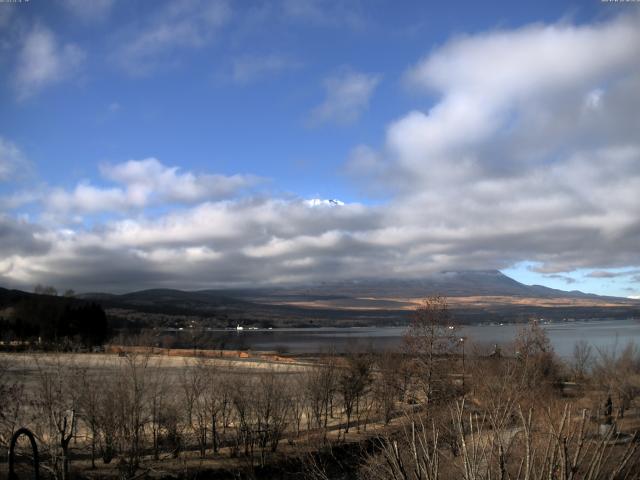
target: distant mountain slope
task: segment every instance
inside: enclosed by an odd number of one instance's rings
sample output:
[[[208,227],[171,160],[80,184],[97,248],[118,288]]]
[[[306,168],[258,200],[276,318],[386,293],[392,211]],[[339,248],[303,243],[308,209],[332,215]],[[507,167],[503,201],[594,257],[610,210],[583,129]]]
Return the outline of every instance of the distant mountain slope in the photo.
[[[565,291],[538,285],[525,285],[505,275],[497,270],[468,270],[443,272],[419,279],[372,279],[327,281],[316,284],[265,288],[227,289],[212,289],[196,291],[185,291],[173,289],[150,289],[123,294],[89,293],[78,295],[78,297],[114,304],[145,306],[153,306],[165,305],[201,308],[206,306],[215,307],[233,304],[238,306],[260,302],[265,299],[298,299],[318,300],[360,298],[393,298],[397,299],[418,298],[433,295],[441,295],[449,297],[476,297],[480,296],[519,297],[549,299],[553,298],[609,300],[635,303],[625,298],[599,296],[578,291]]]
[[[529,318],[640,318],[640,301],[623,298],[598,296],[577,291],[568,292],[537,285],[527,286],[495,270],[468,270],[443,272],[418,279],[385,279],[339,280],[307,285],[236,289],[212,289],[196,291],[185,291],[173,289],[150,289],[123,294],[93,293],[78,294],[75,299],[92,301],[101,305],[113,321],[125,324],[132,322],[147,326],[174,327],[199,319],[208,326],[235,327],[237,323],[267,326],[392,325],[406,323],[420,298],[432,295],[448,296],[451,309],[458,321],[470,323],[490,321],[525,321]],[[34,294],[0,288],[0,310]]]
[[[529,286],[521,283],[496,270],[467,270],[465,271],[450,271],[438,273],[419,279],[380,279],[344,280],[297,287],[290,287],[256,290],[252,294],[250,290],[243,292],[245,296],[298,296],[312,298],[331,296],[385,298],[383,297],[404,298],[414,298],[432,295],[441,295],[449,297],[488,296],[506,296],[552,298],[606,298],[577,291],[568,292],[537,285]]]
[[[419,279],[386,279],[340,280],[315,284],[283,287],[186,291],[167,289],[152,289],[117,295],[97,293],[84,294],[79,297],[96,301],[115,315],[131,316],[139,315],[155,324],[173,325],[175,316],[194,316],[205,318],[211,325],[234,326],[238,323],[250,322],[266,325],[333,325],[390,324],[407,321],[417,299],[432,295],[448,296],[452,310],[461,321],[472,322],[499,320],[525,319],[530,317],[559,318],[591,318],[640,316],[640,302],[622,298],[598,296],[577,291],[568,292],[537,285],[527,286],[493,269],[443,272]]]
[[[13,290],[2,288],[0,286],[0,307],[5,307],[10,306],[15,303],[19,301],[32,296],[32,294],[18,290]]]
[[[99,293],[86,293],[77,296],[81,298],[96,301],[109,308],[132,308],[141,309],[145,311],[188,314],[194,312],[212,312],[232,307],[237,308],[250,307],[249,302],[231,296],[225,292],[207,291],[186,291],[171,289],[150,289],[118,295]]]

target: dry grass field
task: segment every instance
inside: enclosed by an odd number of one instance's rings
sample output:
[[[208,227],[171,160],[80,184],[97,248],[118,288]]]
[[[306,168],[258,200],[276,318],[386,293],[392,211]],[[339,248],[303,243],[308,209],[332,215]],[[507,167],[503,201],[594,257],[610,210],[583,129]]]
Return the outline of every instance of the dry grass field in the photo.
[[[553,298],[506,296],[450,296],[447,301],[452,309],[459,308],[476,308],[499,307],[521,307],[526,306],[533,307],[562,308],[571,307],[594,308],[604,308],[637,305],[637,300],[604,297],[598,298]],[[425,299],[416,297],[361,297],[359,298],[349,298],[325,299],[309,301],[286,301],[272,302],[272,304],[311,308],[358,310],[413,310]]]

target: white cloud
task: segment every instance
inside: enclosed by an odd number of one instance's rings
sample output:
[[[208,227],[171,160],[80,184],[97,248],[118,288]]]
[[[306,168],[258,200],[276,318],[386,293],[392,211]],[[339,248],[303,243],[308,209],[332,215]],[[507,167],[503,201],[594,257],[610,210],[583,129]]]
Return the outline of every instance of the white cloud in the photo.
[[[326,97],[322,103],[311,112],[311,122],[316,123],[335,122],[339,124],[346,125],[354,123],[368,107],[370,99],[381,79],[380,75],[363,73],[351,71],[346,71],[325,80]]]
[[[354,154],[348,168],[354,176],[396,187],[388,223],[401,231],[423,232],[410,239],[433,254],[422,265],[468,264],[496,268],[517,260],[537,260],[550,272],[561,272],[583,267],[639,265],[640,257],[632,239],[640,229],[640,213],[635,192],[640,186],[640,142],[630,126],[638,123],[633,111],[640,108],[640,64],[635,46],[640,44],[640,16],[628,16],[593,25],[535,25],[513,30],[455,38],[423,59],[407,72],[408,86],[437,95],[434,105],[428,111],[414,110],[388,126],[385,146],[380,152],[361,146]],[[397,178],[379,173],[394,172]]]
[[[611,271],[607,270],[596,270],[592,271],[585,275],[586,277],[593,278],[607,279],[621,277],[625,277],[637,275],[640,275],[640,270]]]
[[[229,176],[205,174],[195,174],[191,172],[180,173],[178,167],[167,167],[154,158],[138,161],[133,160],[115,165],[103,165],[101,169],[103,175],[110,180],[126,185],[131,195],[145,198],[152,194],[156,194],[169,201],[190,203],[206,199],[229,197],[241,189],[252,185],[257,181],[257,177],[238,175]]]
[[[146,75],[158,68],[170,65],[176,58],[175,54],[176,50],[199,48],[213,40],[218,32],[231,18],[231,8],[225,0],[208,1],[188,0],[174,0],[153,13],[147,21],[140,25],[130,25],[127,30],[120,33],[119,46],[114,53],[114,61],[132,75]]]
[[[142,217],[104,223],[98,229],[50,229],[40,234],[40,241],[52,249],[12,257],[10,278],[15,282],[30,284],[45,280],[55,285],[74,285],[83,277],[82,289],[112,289],[117,283],[122,287],[160,284],[164,279],[187,288],[195,288],[215,284],[224,285],[262,283],[286,278],[295,279],[308,278],[310,265],[322,276],[343,277],[354,272],[354,264],[361,264],[360,271],[376,268],[366,264],[370,249],[354,239],[350,228],[361,230],[375,226],[377,214],[359,205],[347,204],[339,208],[313,208],[298,200],[241,200],[204,203],[179,212],[169,213],[154,219]],[[335,260],[336,250],[344,252]],[[353,259],[344,261],[343,254]]]
[[[620,267],[633,272],[640,267],[638,240],[640,233],[640,141],[637,134],[640,105],[640,63],[633,46],[640,44],[640,17],[630,16],[591,25],[539,25],[458,38],[433,51],[407,73],[412,87],[432,91],[433,105],[429,110],[415,109],[390,124],[382,148],[356,147],[348,169],[362,181],[382,184],[391,200],[378,207],[347,203],[330,209],[321,198],[310,202],[300,199],[254,198],[234,195],[250,182],[246,177],[220,176],[181,171],[151,159],[102,166],[106,188],[84,183],[48,203],[76,212],[132,208],[135,214],[100,223],[98,227],[75,225],[67,231],[10,225],[10,244],[16,248],[25,237],[38,240],[32,250],[14,250],[9,277],[17,281],[50,283],[87,289],[136,288],[164,285],[192,288],[287,281],[298,282],[341,278],[422,276],[434,271],[481,268],[503,268],[525,260],[535,262],[537,271],[554,276],[580,268],[598,271]],[[342,111],[327,107],[326,119],[350,118],[367,104],[368,99]],[[170,206],[159,213],[144,208],[164,202]],[[597,108],[585,108],[588,99],[598,92]]]
[[[26,157],[16,144],[0,136],[0,182],[8,180],[14,176],[18,172],[24,169],[28,163]]]
[[[71,43],[61,45],[53,33],[48,29],[37,24],[25,35],[19,52],[14,80],[14,85],[18,93],[18,98],[22,100],[35,94],[47,86],[72,77],[76,74],[85,57],[84,53],[80,47]]]
[[[592,109],[598,109],[601,105],[603,100],[604,90],[600,88],[596,88],[588,93],[585,99],[585,107]]]
[[[89,1],[83,0],[61,0],[64,7],[71,13],[84,21],[95,21],[103,19],[107,17],[115,3],[115,0],[93,0]]]
[[[13,219],[6,215],[0,213],[0,249],[3,257],[14,259],[20,256],[29,257],[33,255],[38,255],[45,254],[49,248],[49,243],[41,237],[43,229],[24,220],[20,219]]]
[[[340,200],[334,199],[326,199],[314,198],[305,201],[305,204],[312,207],[336,207],[343,206],[346,204]]]
[[[33,189],[13,192],[5,195],[0,195],[0,211],[6,211],[15,210],[29,204],[34,204],[41,201],[45,195],[37,189]]]
[[[629,60],[637,56],[638,17],[629,16],[605,23],[581,26],[560,23],[552,25],[535,24],[515,30],[497,31],[454,39],[422,60],[406,74],[409,82],[420,88],[484,98],[486,102],[504,105],[516,101],[531,101],[531,95],[546,90],[572,91],[591,85],[593,77],[601,77],[603,73],[627,68]]]
[[[355,30],[360,30],[364,28],[366,24],[366,19],[363,11],[358,8],[358,4],[354,2],[348,2],[329,0],[282,0],[280,5],[281,11],[280,15],[289,20],[295,22],[315,25],[321,27],[330,27],[334,28],[345,27]]]
[[[144,199],[128,196],[126,192],[120,188],[99,188],[84,182],[76,186],[73,191],[69,192],[62,189],[54,189],[48,197],[46,208],[57,213],[62,213],[79,211],[85,213],[91,213],[105,211],[122,211],[136,206],[140,207],[144,206]]]
[[[178,167],[168,167],[153,157],[142,160],[132,160],[117,164],[103,164],[100,169],[102,176],[118,185],[111,187],[98,187],[86,182],[80,183],[71,191],[56,188],[48,198],[47,207],[53,213],[79,212],[84,213],[124,211],[143,208],[150,205],[171,203],[188,204],[211,199],[218,199],[232,196],[242,189],[252,186],[258,181],[257,177],[242,175],[229,176],[180,172]]]
[[[270,54],[265,56],[245,55],[241,56],[233,60],[231,76],[232,81],[239,84],[245,84],[257,80],[266,76],[274,75],[285,70],[289,70],[299,67],[300,63],[293,59],[281,54]]]

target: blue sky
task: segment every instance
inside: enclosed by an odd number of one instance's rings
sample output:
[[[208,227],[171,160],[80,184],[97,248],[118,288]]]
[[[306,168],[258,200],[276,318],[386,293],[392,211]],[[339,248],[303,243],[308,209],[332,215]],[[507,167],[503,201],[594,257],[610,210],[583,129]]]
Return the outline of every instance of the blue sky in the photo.
[[[497,268],[523,282],[622,296],[640,296],[640,218],[635,193],[640,185],[640,143],[637,139],[640,74],[638,5],[600,2],[390,2],[276,1],[272,2],[65,0],[0,3],[0,133],[0,284],[23,287],[43,282],[81,290],[98,288],[115,291],[156,286],[188,288],[316,281],[331,278],[380,276],[415,277],[446,269]],[[343,205],[331,205],[313,200],[339,199]]]

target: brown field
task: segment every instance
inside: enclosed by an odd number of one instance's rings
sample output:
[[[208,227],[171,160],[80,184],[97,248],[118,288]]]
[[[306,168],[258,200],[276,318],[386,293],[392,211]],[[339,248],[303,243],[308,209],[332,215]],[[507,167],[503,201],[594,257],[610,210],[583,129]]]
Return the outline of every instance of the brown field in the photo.
[[[475,308],[506,307],[536,307],[555,308],[578,307],[604,308],[637,305],[637,301],[624,299],[616,299],[604,298],[600,299],[590,298],[549,298],[506,296],[454,296],[446,298],[450,307],[470,309]],[[308,301],[283,301],[270,303],[274,305],[282,305],[299,307],[342,310],[412,310],[421,302],[423,298],[407,297],[360,297],[351,299],[327,299]]]

